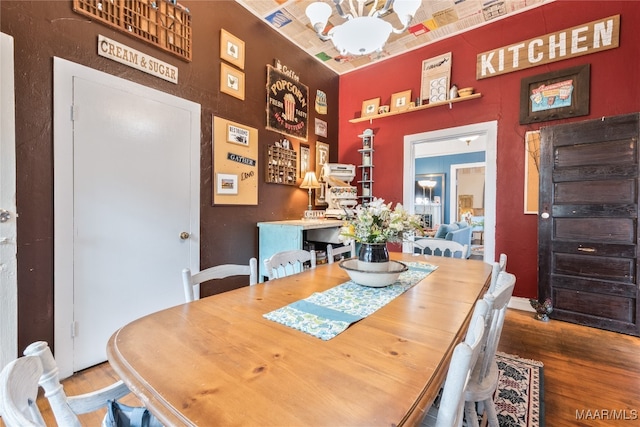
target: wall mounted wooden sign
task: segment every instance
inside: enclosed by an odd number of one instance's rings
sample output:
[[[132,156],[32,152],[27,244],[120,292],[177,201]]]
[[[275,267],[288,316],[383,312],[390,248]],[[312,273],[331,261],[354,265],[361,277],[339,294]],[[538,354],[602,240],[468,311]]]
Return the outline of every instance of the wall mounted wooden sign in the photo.
[[[476,76],[478,80],[525,69],[533,67],[615,48],[619,47],[620,14],[612,16],[567,29],[482,53],[477,56],[477,63]]]
[[[308,87],[272,66],[267,65],[267,129],[306,141],[308,137]]]

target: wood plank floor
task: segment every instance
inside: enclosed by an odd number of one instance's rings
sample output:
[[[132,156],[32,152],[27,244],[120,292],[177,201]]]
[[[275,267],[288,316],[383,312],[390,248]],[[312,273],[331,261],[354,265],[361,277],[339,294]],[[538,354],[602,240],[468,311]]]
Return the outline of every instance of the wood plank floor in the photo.
[[[506,319],[499,348],[503,352],[542,361],[544,365],[544,398],[546,426],[553,427],[574,426],[639,426],[640,408],[640,338],[633,337],[553,320],[547,323],[534,320],[532,313],[509,309]],[[63,382],[67,394],[72,395],[93,390],[109,384],[118,377],[106,363],[79,373]],[[104,413],[83,415],[81,422],[86,426],[99,426]],[[45,399],[40,398],[38,402],[43,411],[48,426],[56,425]],[[139,405],[134,396],[127,396],[123,402],[133,405]]]

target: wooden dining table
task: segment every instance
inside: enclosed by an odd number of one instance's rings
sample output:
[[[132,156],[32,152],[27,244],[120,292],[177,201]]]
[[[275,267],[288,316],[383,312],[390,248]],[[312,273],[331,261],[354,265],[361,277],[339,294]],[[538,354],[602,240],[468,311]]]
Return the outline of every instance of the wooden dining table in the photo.
[[[353,324],[342,333],[326,341],[265,318],[264,314],[350,280],[338,263],[322,265],[295,275],[233,290],[163,310],[131,322],[114,333],[107,346],[108,361],[130,389],[164,425],[233,426],[376,426],[417,425],[433,402],[446,375],[453,348],[464,337],[475,303],[489,287],[492,266],[481,261],[396,253],[391,253],[391,259],[408,262],[424,262],[437,266],[428,276],[369,316]]]

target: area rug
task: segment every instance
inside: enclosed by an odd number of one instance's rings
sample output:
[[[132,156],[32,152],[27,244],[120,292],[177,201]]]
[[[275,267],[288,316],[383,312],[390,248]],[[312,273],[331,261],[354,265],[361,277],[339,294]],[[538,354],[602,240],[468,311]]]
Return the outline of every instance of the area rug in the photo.
[[[523,359],[517,356],[497,352],[496,359],[499,370],[499,376],[498,385],[494,399],[500,427],[544,427],[543,372],[543,363],[538,361]]]

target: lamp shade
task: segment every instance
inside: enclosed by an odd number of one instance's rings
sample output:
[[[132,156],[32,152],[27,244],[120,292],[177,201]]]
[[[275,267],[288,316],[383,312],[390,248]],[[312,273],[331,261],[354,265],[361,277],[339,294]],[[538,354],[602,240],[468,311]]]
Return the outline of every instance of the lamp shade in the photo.
[[[408,25],[411,19],[412,19],[421,3],[421,0],[395,0],[393,4],[393,11],[397,14],[398,18],[404,26]]]
[[[303,181],[300,186],[300,188],[307,189],[316,188],[320,188],[321,186],[316,177],[315,172],[311,171],[307,171],[305,175]]]
[[[417,182],[421,187],[425,188],[433,188],[436,186],[437,182],[434,180],[421,180]]]
[[[305,11],[306,16],[308,17],[312,25],[317,31],[317,27],[320,23],[322,26],[319,31],[322,31],[326,26],[328,19],[332,13],[331,8],[327,3],[319,2],[314,2],[307,7]]]
[[[381,19],[367,16],[351,19],[339,26],[333,27],[329,34],[332,36],[332,41],[337,49],[341,54],[366,55],[376,51],[381,51],[390,35],[393,28],[391,24]]]

